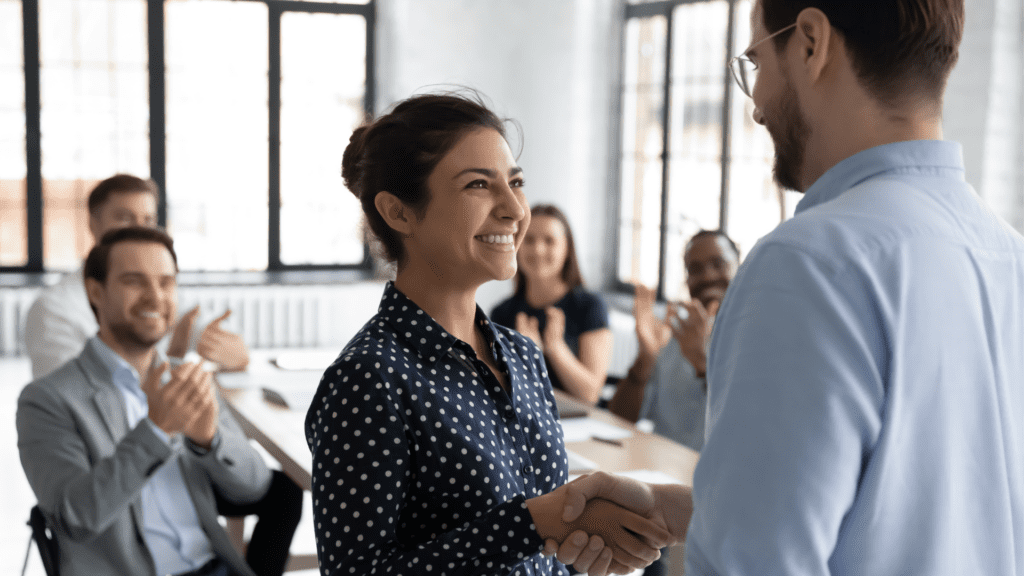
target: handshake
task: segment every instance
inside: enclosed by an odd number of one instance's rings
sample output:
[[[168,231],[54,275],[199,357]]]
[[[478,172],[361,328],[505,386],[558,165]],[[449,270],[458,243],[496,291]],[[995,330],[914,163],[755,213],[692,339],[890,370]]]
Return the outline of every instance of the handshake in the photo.
[[[626,574],[636,569],[645,567],[659,558],[661,547],[684,542],[693,509],[691,488],[673,484],[649,484],[602,472],[596,472],[573,481],[548,494],[526,501],[537,530],[546,543],[543,553],[548,556],[555,555],[558,560],[592,576],[603,576],[607,574]]]

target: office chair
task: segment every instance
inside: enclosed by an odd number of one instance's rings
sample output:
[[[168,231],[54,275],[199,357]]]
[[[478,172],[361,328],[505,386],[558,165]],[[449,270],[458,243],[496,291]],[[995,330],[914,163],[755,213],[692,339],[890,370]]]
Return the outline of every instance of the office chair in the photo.
[[[57,543],[51,532],[48,531],[45,518],[37,504],[30,510],[30,517],[27,523],[31,528],[32,532],[28,545],[21,575],[25,575],[33,541],[36,543],[47,576],[59,576],[59,567]]]

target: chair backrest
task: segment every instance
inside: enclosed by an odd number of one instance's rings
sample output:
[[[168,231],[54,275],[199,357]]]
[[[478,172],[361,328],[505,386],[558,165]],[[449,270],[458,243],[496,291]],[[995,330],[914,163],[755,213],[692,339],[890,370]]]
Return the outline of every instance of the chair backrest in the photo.
[[[47,528],[45,517],[38,506],[33,506],[30,512],[30,516],[28,523],[32,531],[32,539],[36,543],[47,576],[59,576],[59,563],[57,543],[51,532]]]

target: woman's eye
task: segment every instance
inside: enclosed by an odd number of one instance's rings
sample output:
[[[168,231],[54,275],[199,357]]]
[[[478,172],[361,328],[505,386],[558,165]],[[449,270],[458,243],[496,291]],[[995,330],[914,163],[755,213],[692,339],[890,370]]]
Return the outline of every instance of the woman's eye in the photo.
[[[469,188],[487,188],[488,184],[485,180],[480,179],[476,180],[470,182],[466,187]]]
[[[511,187],[524,187],[525,185],[525,180],[521,178],[516,178],[510,183]]]

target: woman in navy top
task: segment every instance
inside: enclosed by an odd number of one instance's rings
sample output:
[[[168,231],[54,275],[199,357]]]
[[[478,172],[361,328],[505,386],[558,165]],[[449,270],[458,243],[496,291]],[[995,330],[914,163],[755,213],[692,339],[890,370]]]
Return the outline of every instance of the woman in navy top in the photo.
[[[672,538],[657,525],[602,500],[578,524],[566,525],[561,521],[567,476],[566,453],[543,358],[535,343],[508,329],[492,324],[475,303],[475,290],[487,280],[511,278],[516,268],[516,253],[531,219],[523,193],[523,176],[505,140],[503,123],[480,103],[453,94],[411,97],[377,120],[354,131],[343,158],[345,185],[360,199],[367,221],[387,259],[397,262],[397,279],[387,285],[377,314],[359,331],[325,373],[306,417],[306,436],[313,455],[312,497],[321,574],[489,574],[549,575],[567,573],[563,565],[540,554],[546,538],[561,542],[578,527],[609,545],[602,558],[619,571],[648,564],[658,553],[628,533],[627,527],[658,547]]]
[[[493,322],[513,328],[531,338],[541,349],[549,368],[552,385],[590,404],[598,402],[605,382],[612,345],[607,308],[601,296],[584,289],[570,225],[563,212],[553,205],[537,205],[532,208],[532,220],[519,254],[514,295],[497,306],[492,313]]]

